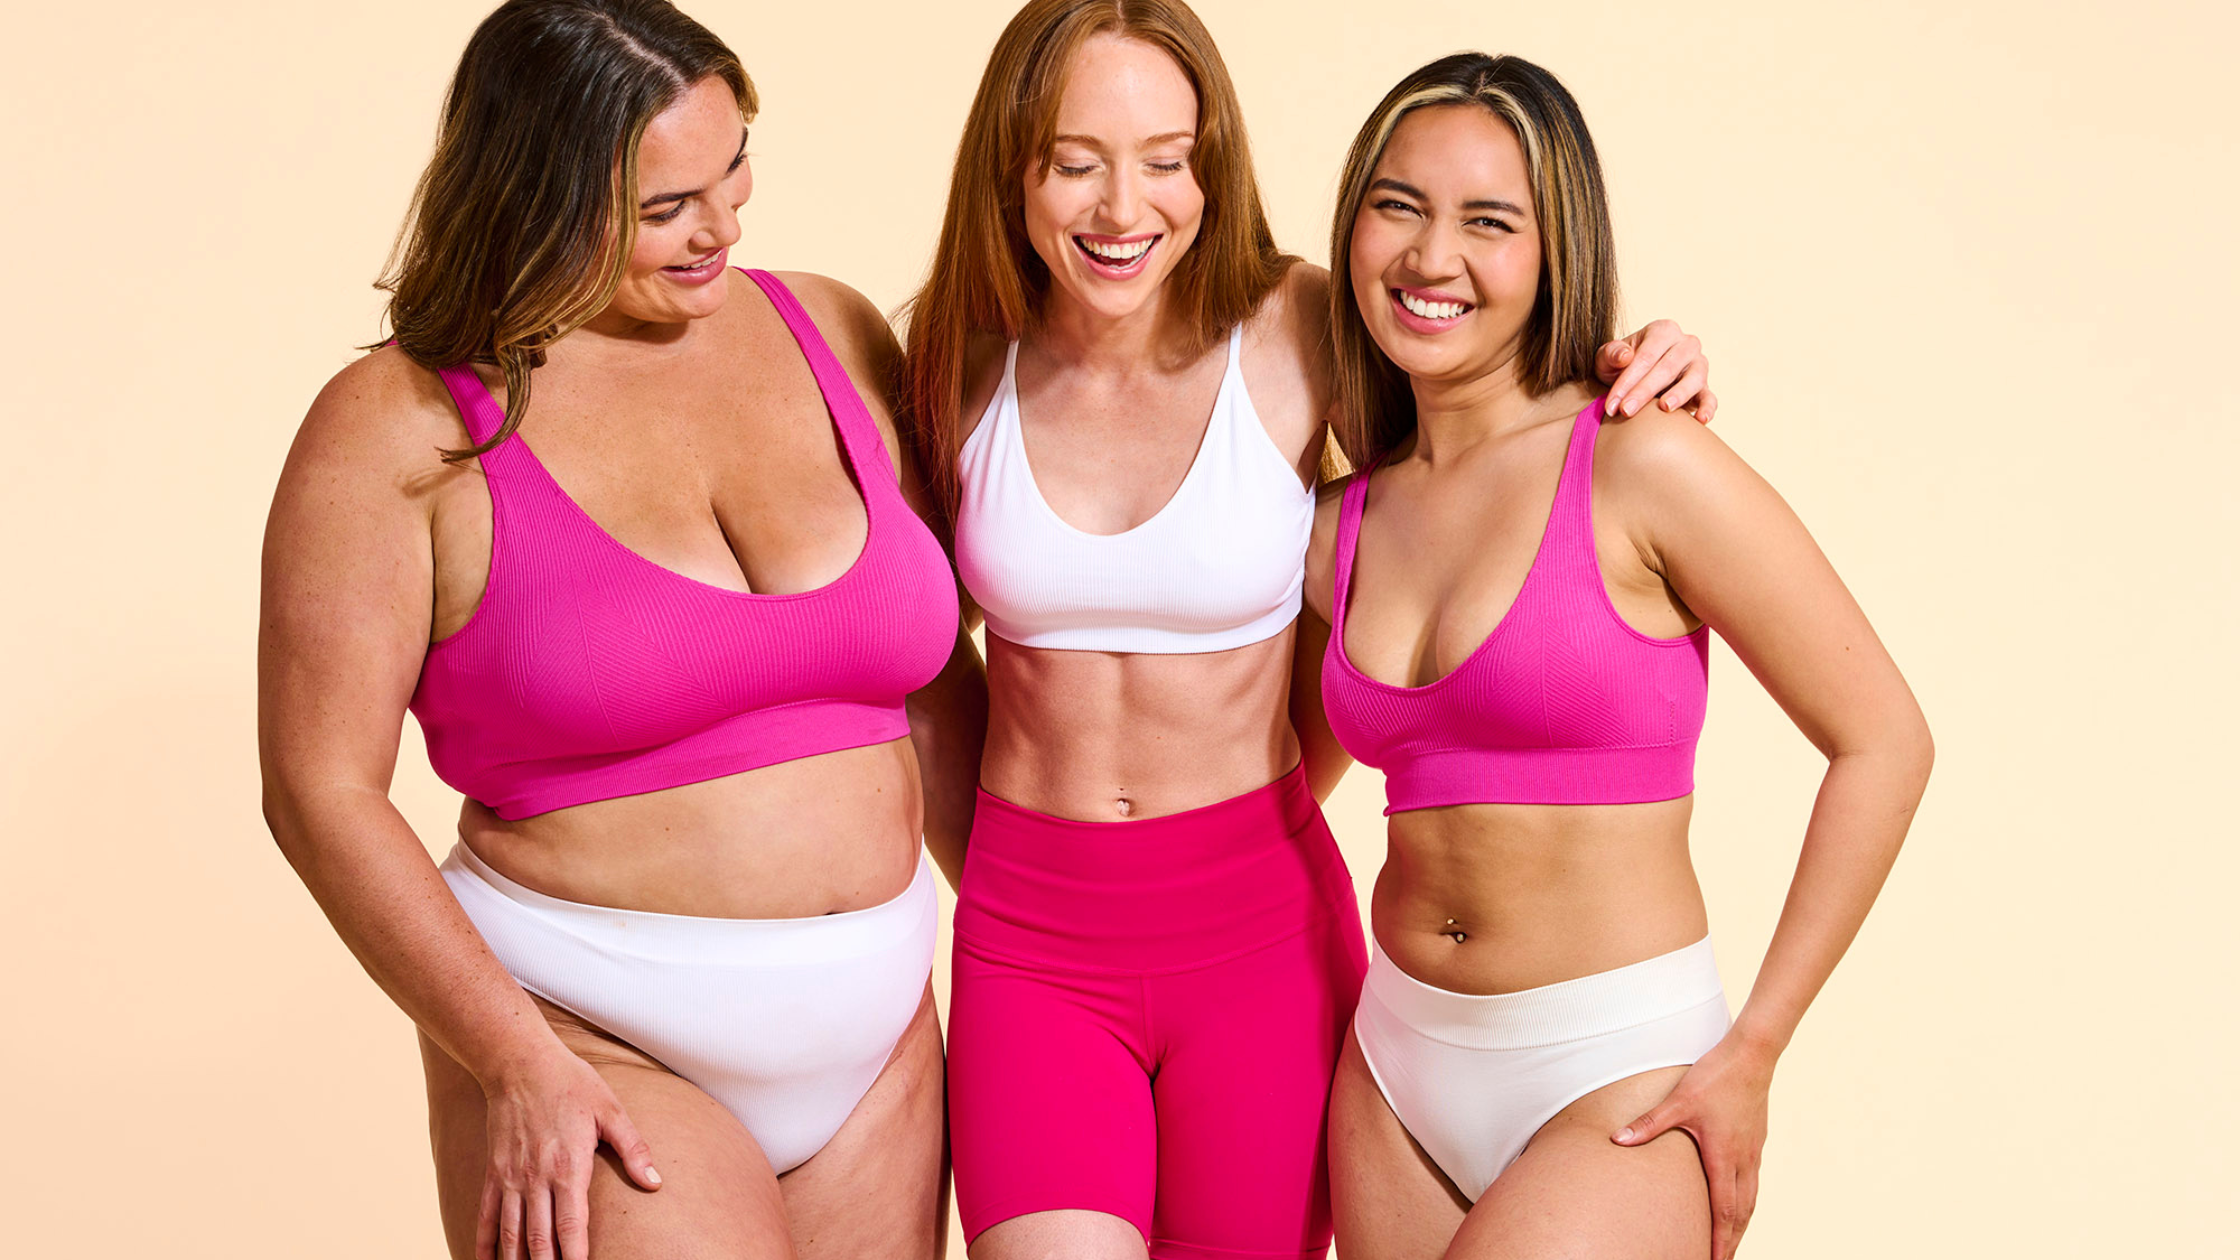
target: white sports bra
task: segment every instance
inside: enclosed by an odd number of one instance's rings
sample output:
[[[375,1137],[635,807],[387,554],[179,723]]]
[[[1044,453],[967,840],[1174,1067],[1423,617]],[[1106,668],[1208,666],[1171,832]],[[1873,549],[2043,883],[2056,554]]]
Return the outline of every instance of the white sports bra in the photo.
[[[1172,654],[1224,651],[1270,638],[1294,621],[1301,603],[1304,558],[1314,514],[1314,495],[1268,435],[1248,396],[1241,373],[1242,325],[1230,335],[1227,366],[1197,457],[1172,497],[1151,519],[1113,536],[1086,533],[1063,521],[1040,494],[1024,449],[1015,376],[1018,343],[1008,346],[1000,388],[960,453],[961,504],[954,537],[959,578],[984,612],[989,633],[1018,645],[1038,648]]]

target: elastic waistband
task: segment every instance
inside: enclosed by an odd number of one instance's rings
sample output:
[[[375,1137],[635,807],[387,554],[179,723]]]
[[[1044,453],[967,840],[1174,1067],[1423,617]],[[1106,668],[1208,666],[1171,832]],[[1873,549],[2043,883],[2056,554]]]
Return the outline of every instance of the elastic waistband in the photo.
[[[531,890],[498,873],[462,843],[455,845],[439,870],[470,916],[495,912],[526,916],[546,930],[561,933],[610,953],[679,965],[765,967],[827,962],[883,952],[925,938],[929,943],[938,911],[933,872],[922,850],[912,883],[896,898],[870,907],[820,916],[771,919],[710,918],[604,907],[564,900]]]
[[[1407,975],[1378,948],[1373,952],[1364,987],[1364,1000],[1376,1000],[1417,1033],[1434,1040],[1472,1049],[1503,1050],[1560,1044],[1615,1032],[1725,999],[1709,937],[1690,946],[1623,967],[1559,983],[1503,994],[1465,995],[1437,988]]]
[[[1158,818],[1098,823],[1057,818],[980,792],[953,924],[959,943],[979,951],[1079,970],[1154,972],[1210,963],[1286,938],[1338,911],[1356,913],[1349,874],[1300,770],[1296,769],[1272,784],[1216,804]]]

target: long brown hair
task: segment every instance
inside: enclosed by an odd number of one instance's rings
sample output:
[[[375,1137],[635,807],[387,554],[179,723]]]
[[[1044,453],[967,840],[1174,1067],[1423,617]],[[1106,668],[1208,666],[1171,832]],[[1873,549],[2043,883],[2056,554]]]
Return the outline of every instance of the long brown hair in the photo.
[[[1095,34],[1109,33],[1151,44],[1170,55],[1192,84],[1199,105],[1190,169],[1206,200],[1199,234],[1167,282],[1200,352],[1252,314],[1294,261],[1275,246],[1251,162],[1241,109],[1224,63],[1199,18],[1180,0],[1030,0],[1007,25],[991,53],[960,140],[941,232],[928,279],[909,304],[904,396],[920,467],[932,476],[939,503],[953,517],[959,491],[954,459],[961,429],[967,348],[978,333],[1017,339],[1036,322],[1051,276],[1024,233],[1023,188],[1028,172],[1049,173],[1066,74],[1076,51]]]
[[[442,456],[456,462],[495,448],[518,428],[529,404],[531,369],[543,365],[546,347],[602,311],[622,279],[637,227],[636,155],[647,124],[695,84],[713,75],[731,87],[745,120],[756,114],[757,97],[739,59],[715,36],[665,0],[509,0],[482,21],[467,45],[445,100],[436,150],[416,187],[407,219],[378,287],[392,294],[386,314],[397,343],[415,363],[433,370],[469,362],[497,365],[507,390],[505,422],[487,441]]]
[[[1353,296],[1350,254],[1353,228],[1384,150],[1401,119],[1418,108],[1472,106],[1489,109],[1516,133],[1524,154],[1543,246],[1536,301],[1524,329],[1521,383],[1535,397],[1572,382],[1594,379],[1596,350],[1614,334],[1618,297],[1614,244],[1605,188],[1594,146],[1576,101],[1551,73],[1521,58],[1472,52],[1441,58],[1404,77],[1373,111],[1354,141],[1342,174],[1331,236],[1331,322],[1334,345],[1334,438],[1348,461],[1358,469],[1392,451],[1416,426],[1415,400],[1407,377],[1373,342]]]

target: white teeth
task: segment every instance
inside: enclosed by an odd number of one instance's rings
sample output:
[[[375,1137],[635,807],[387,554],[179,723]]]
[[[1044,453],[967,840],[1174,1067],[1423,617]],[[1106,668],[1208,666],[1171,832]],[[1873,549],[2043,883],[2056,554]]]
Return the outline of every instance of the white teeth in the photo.
[[[1398,296],[1404,307],[1420,317],[1431,319],[1446,319],[1458,316],[1470,308],[1466,304],[1457,302],[1427,302],[1404,291],[1399,291]]]
[[[1128,243],[1109,244],[1076,237],[1086,250],[1100,258],[1117,262],[1128,262],[1140,257],[1151,247],[1154,239],[1150,238]]]

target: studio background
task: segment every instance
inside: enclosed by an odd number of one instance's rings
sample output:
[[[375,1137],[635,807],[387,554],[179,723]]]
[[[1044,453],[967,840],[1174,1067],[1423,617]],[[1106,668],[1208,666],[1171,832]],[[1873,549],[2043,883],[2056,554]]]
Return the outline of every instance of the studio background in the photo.
[[[2230,9],[2205,3],[1800,5],[1770,0],[1685,5],[1201,0],[1238,84],[1280,242],[1321,263],[1343,147],[1385,88],[1420,62],[1463,47],[1524,54],[1558,73],[1584,104],[1612,186],[1628,324],[1671,315],[1706,341],[1722,406],[1716,429],[1793,502],[1873,619],[1928,711],[1941,755],[1890,888],[1781,1064],[1751,1257],[2229,1256],[2236,1106],[2233,753],[2236,510],[2232,210],[2240,132],[2229,94]],[[320,385],[382,331],[372,288],[431,143],[443,86],[486,0],[191,5],[128,0],[13,10],[0,54],[7,302],[0,308],[6,699],[0,706],[0,1080],[6,1081],[2,1248],[14,1256],[435,1257],[441,1250],[411,1027],[352,961],[269,840],[259,817],[253,686],[259,535],[292,431]],[[763,94],[739,263],[834,274],[894,310],[924,272],[967,99],[1012,2],[779,4],[691,0],[684,6],[737,49]],[[1695,847],[1729,995],[1739,1007],[1773,926],[1823,763],[1722,647],[1700,764]],[[447,848],[456,809],[407,721],[394,795],[433,852]],[[1354,770],[1328,811],[1363,890],[1383,855],[1378,777]]]

